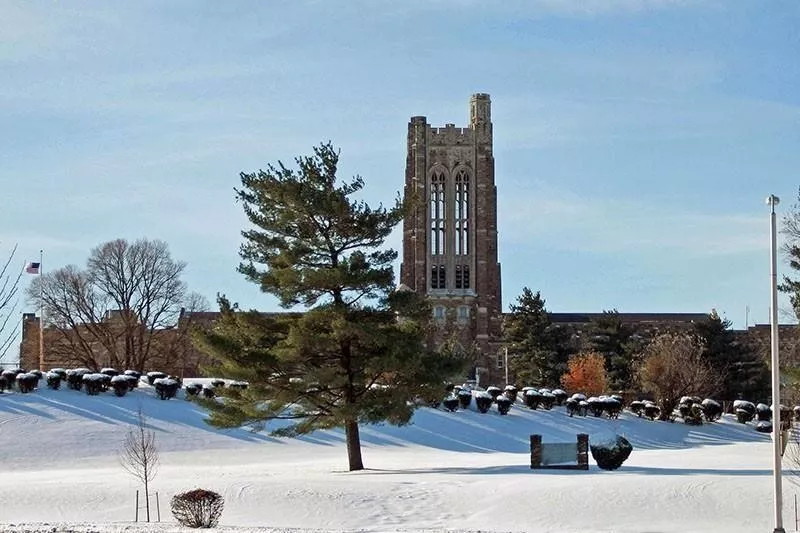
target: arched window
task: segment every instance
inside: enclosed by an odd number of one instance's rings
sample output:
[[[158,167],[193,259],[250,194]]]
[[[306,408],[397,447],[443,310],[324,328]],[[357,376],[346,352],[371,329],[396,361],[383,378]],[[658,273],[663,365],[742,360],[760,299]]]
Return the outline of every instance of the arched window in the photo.
[[[443,255],[445,251],[445,177],[443,171],[436,171],[431,175],[430,192],[430,218],[431,228],[430,249],[431,255]]]
[[[469,206],[470,184],[468,172],[462,169],[456,174],[455,181],[455,201],[454,205],[455,209],[455,255],[467,255],[470,253],[469,246]]]

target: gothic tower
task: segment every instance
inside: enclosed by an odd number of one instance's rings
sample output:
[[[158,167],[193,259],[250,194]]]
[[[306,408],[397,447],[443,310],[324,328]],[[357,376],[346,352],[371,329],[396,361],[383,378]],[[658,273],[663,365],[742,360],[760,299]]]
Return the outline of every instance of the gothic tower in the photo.
[[[431,301],[435,319],[441,323],[454,325],[464,349],[475,349],[477,370],[481,383],[503,377],[502,359],[499,355],[502,314],[500,267],[498,260],[497,206],[494,167],[490,99],[488,94],[477,93],[470,98],[470,122],[467,128],[457,128],[453,123],[441,128],[431,127],[424,116],[412,117],[408,126],[407,157],[404,196],[416,206],[403,223],[403,259],[401,267],[401,282],[416,291],[424,292]]]

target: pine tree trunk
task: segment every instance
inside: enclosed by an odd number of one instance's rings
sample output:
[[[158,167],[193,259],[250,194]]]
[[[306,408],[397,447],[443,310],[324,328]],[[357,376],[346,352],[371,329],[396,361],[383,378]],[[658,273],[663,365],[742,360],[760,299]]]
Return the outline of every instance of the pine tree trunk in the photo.
[[[349,471],[364,470],[361,452],[359,431],[358,422],[354,420],[349,420],[345,422],[345,427],[349,465]]]

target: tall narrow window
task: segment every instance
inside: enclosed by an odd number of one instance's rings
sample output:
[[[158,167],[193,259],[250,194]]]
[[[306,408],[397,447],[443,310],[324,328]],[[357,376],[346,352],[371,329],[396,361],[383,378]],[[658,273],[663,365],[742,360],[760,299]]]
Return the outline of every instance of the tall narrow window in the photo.
[[[431,232],[430,247],[431,255],[443,255],[445,252],[445,176],[441,171],[437,171],[431,176],[430,197],[430,214]]]
[[[455,265],[455,288],[460,289],[466,289],[470,288],[469,265]]]
[[[465,170],[461,170],[456,174],[455,183],[455,201],[454,205],[455,209],[455,255],[467,255],[470,253],[469,248],[469,178],[468,174]]]
[[[431,270],[431,289],[442,289],[446,288],[446,284],[445,265],[432,265]]]

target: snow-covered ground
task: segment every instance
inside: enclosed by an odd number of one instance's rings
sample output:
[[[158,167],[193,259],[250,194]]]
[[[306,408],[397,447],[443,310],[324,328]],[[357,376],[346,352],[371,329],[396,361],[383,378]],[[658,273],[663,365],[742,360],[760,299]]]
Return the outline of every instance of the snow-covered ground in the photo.
[[[494,532],[670,533],[701,532],[748,533],[772,530],[771,439],[727,417],[719,422],[698,427],[639,419],[627,412],[617,420],[567,417],[563,409],[530,411],[519,403],[504,417],[494,409],[485,415],[469,410],[452,413],[423,407],[408,427],[374,426],[361,428],[366,471],[349,473],[342,431],[319,432],[293,441],[240,430],[217,431],[204,423],[204,411],[181,397],[161,402],[146,385],[120,399],[109,392],[94,397],[64,388],[54,392],[43,387],[30,394],[0,393],[0,532],[47,531],[105,532],[110,531],[183,531],[170,516],[169,499],[176,493],[200,487],[224,494],[225,508],[218,531],[297,532],[489,531]],[[542,434],[544,442],[572,442],[581,431],[597,439],[616,431],[634,444],[634,452],[620,470],[609,472],[598,469],[590,459],[590,471],[530,470],[529,434]],[[119,466],[116,453],[140,406],[157,435],[162,462],[151,490],[158,492],[162,524],[134,524],[136,481]],[[784,479],[786,531],[794,531],[794,495],[797,490],[788,474]]]

